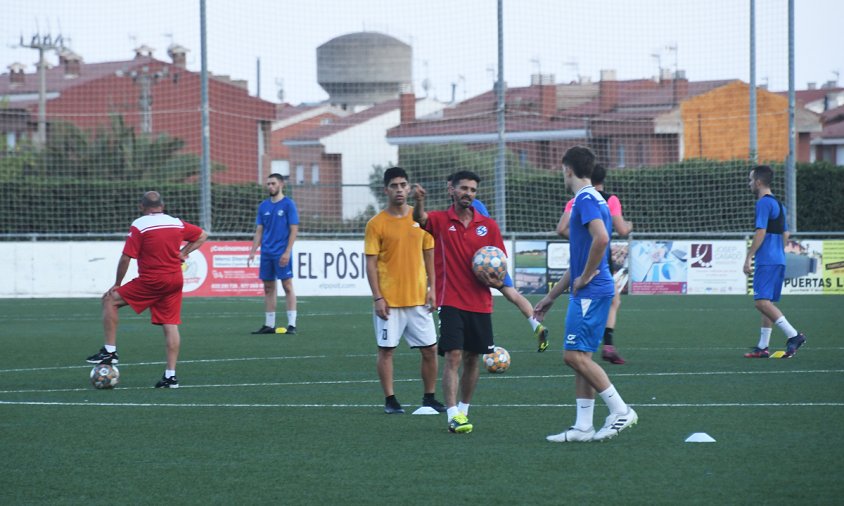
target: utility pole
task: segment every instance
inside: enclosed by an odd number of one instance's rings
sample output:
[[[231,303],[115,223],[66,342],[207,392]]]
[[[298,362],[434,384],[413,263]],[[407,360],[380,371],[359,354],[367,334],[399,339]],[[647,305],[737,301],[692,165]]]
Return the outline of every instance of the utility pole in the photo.
[[[131,77],[136,84],[140,86],[139,106],[141,113],[141,131],[147,134],[151,134],[153,130],[152,104],[153,100],[152,91],[152,84],[156,83],[162,78],[167,76],[169,72],[166,67],[161,70],[151,73],[149,67],[145,65],[139,71],[133,70],[129,72],[119,71],[115,74],[121,77],[126,76]]]
[[[43,36],[39,34],[34,34],[28,44],[24,42],[23,36],[20,37],[20,47],[35,49],[39,52],[38,68],[39,80],[39,99],[38,122],[38,129],[36,137],[34,140],[36,146],[43,147],[46,143],[46,77],[47,63],[45,57],[45,52],[49,50],[60,50],[64,48],[62,35],[58,35],[54,40],[50,34]]]

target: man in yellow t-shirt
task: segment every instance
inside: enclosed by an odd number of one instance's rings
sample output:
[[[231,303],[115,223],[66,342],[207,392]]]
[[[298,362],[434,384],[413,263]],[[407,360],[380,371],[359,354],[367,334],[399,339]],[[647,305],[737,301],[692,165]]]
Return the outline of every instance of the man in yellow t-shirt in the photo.
[[[410,347],[421,350],[421,372],[424,389],[422,404],[443,413],[446,409],[434,396],[438,370],[436,350],[437,337],[432,315],[435,292],[434,259],[434,239],[412,219],[412,207],[406,202],[410,189],[406,172],[401,167],[390,167],[384,173],[384,192],[387,197],[387,207],[367,222],[365,233],[366,270],[373,298],[373,318],[377,348],[377,370],[385,397],[385,414],[404,414],[404,410],[396,398],[393,386],[393,353],[403,335]]]

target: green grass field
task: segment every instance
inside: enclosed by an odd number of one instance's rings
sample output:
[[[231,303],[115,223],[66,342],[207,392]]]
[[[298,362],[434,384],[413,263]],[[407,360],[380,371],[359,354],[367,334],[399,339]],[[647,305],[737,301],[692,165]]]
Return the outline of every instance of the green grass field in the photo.
[[[147,319],[124,308],[119,337],[121,384],[111,392],[91,389],[84,358],[102,346],[98,300],[0,300],[2,363],[0,367],[0,504],[532,504],[840,504],[844,483],[837,476],[844,452],[844,345],[839,341],[844,327],[844,298],[837,296],[786,296],[779,307],[810,339],[793,360],[747,360],[741,354],[758,339],[758,319],[750,298],[737,296],[624,297],[616,337],[628,365],[606,366],[615,385],[640,414],[640,423],[609,442],[564,445],[545,442],[545,436],[566,429],[574,420],[572,375],[560,360],[565,300],[558,301],[547,322],[553,334],[551,350],[538,354],[527,323],[503,298],[496,298],[495,341],[512,352],[513,365],[505,375],[483,374],[469,415],[476,431],[465,436],[447,433],[445,416],[384,416],[383,399],[376,374],[369,298],[301,298],[297,336],[248,334],[263,322],[260,299],[185,299],[179,391],[152,389],[163,370],[163,336]],[[421,399],[418,353],[402,346],[396,357],[396,391],[410,413]],[[693,432],[707,432],[716,443],[684,443]],[[601,425],[607,409],[596,401],[596,424]],[[771,343],[784,348],[782,333],[776,329]]]

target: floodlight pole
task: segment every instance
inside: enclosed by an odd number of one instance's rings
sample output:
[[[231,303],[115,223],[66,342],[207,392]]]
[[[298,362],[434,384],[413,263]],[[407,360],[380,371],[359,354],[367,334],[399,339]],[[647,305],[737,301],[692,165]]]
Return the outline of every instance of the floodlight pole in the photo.
[[[756,42],[755,19],[755,0],[750,0],[750,26],[749,55],[750,64],[749,89],[749,155],[750,161],[754,164],[758,162],[757,118],[757,101],[756,78]]]
[[[795,115],[795,88],[794,23],[794,0],[788,0],[788,7],[788,120],[789,150],[786,165],[785,181],[786,191],[786,205],[788,212],[788,223],[791,232],[798,232],[796,217],[797,213],[796,176],[796,138]]]
[[[505,169],[505,163],[506,147],[504,138],[505,132],[505,97],[503,23],[503,0],[498,0],[497,4],[498,14],[498,76],[496,89],[497,95],[497,117],[498,151],[495,166],[495,189],[496,209],[495,218],[502,233],[506,232],[507,228],[506,221]]]
[[[209,232],[212,232],[210,166],[210,136],[207,55],[206,5],[206,0],[200,0],[201,46],[201,127],[202,150],[200,173],[200,223],[202,228]]]

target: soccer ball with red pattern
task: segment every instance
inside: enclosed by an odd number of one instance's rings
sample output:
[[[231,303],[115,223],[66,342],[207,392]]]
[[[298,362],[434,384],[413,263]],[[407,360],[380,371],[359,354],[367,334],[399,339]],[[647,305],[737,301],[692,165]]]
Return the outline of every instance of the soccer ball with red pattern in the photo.
[[[495,346],[492,353],[486,354],[483,357],[483,362],[489,373],[503,373],[507,371],[510,365],[511,361],[509,352],[501,346]]]
[[[90,373],[91,384],[97,389],[110,389],[118,385],[120,373],[116,366],[102,363],[94,366]]]
[[[473,256],[472,267],[476,276],[483,281],[483,272],[490,272],[496,275],[499,279],[503,280],[507,272],[507,258],[504,252],[500,249],[494,246],[486,246],[477,250]]]

